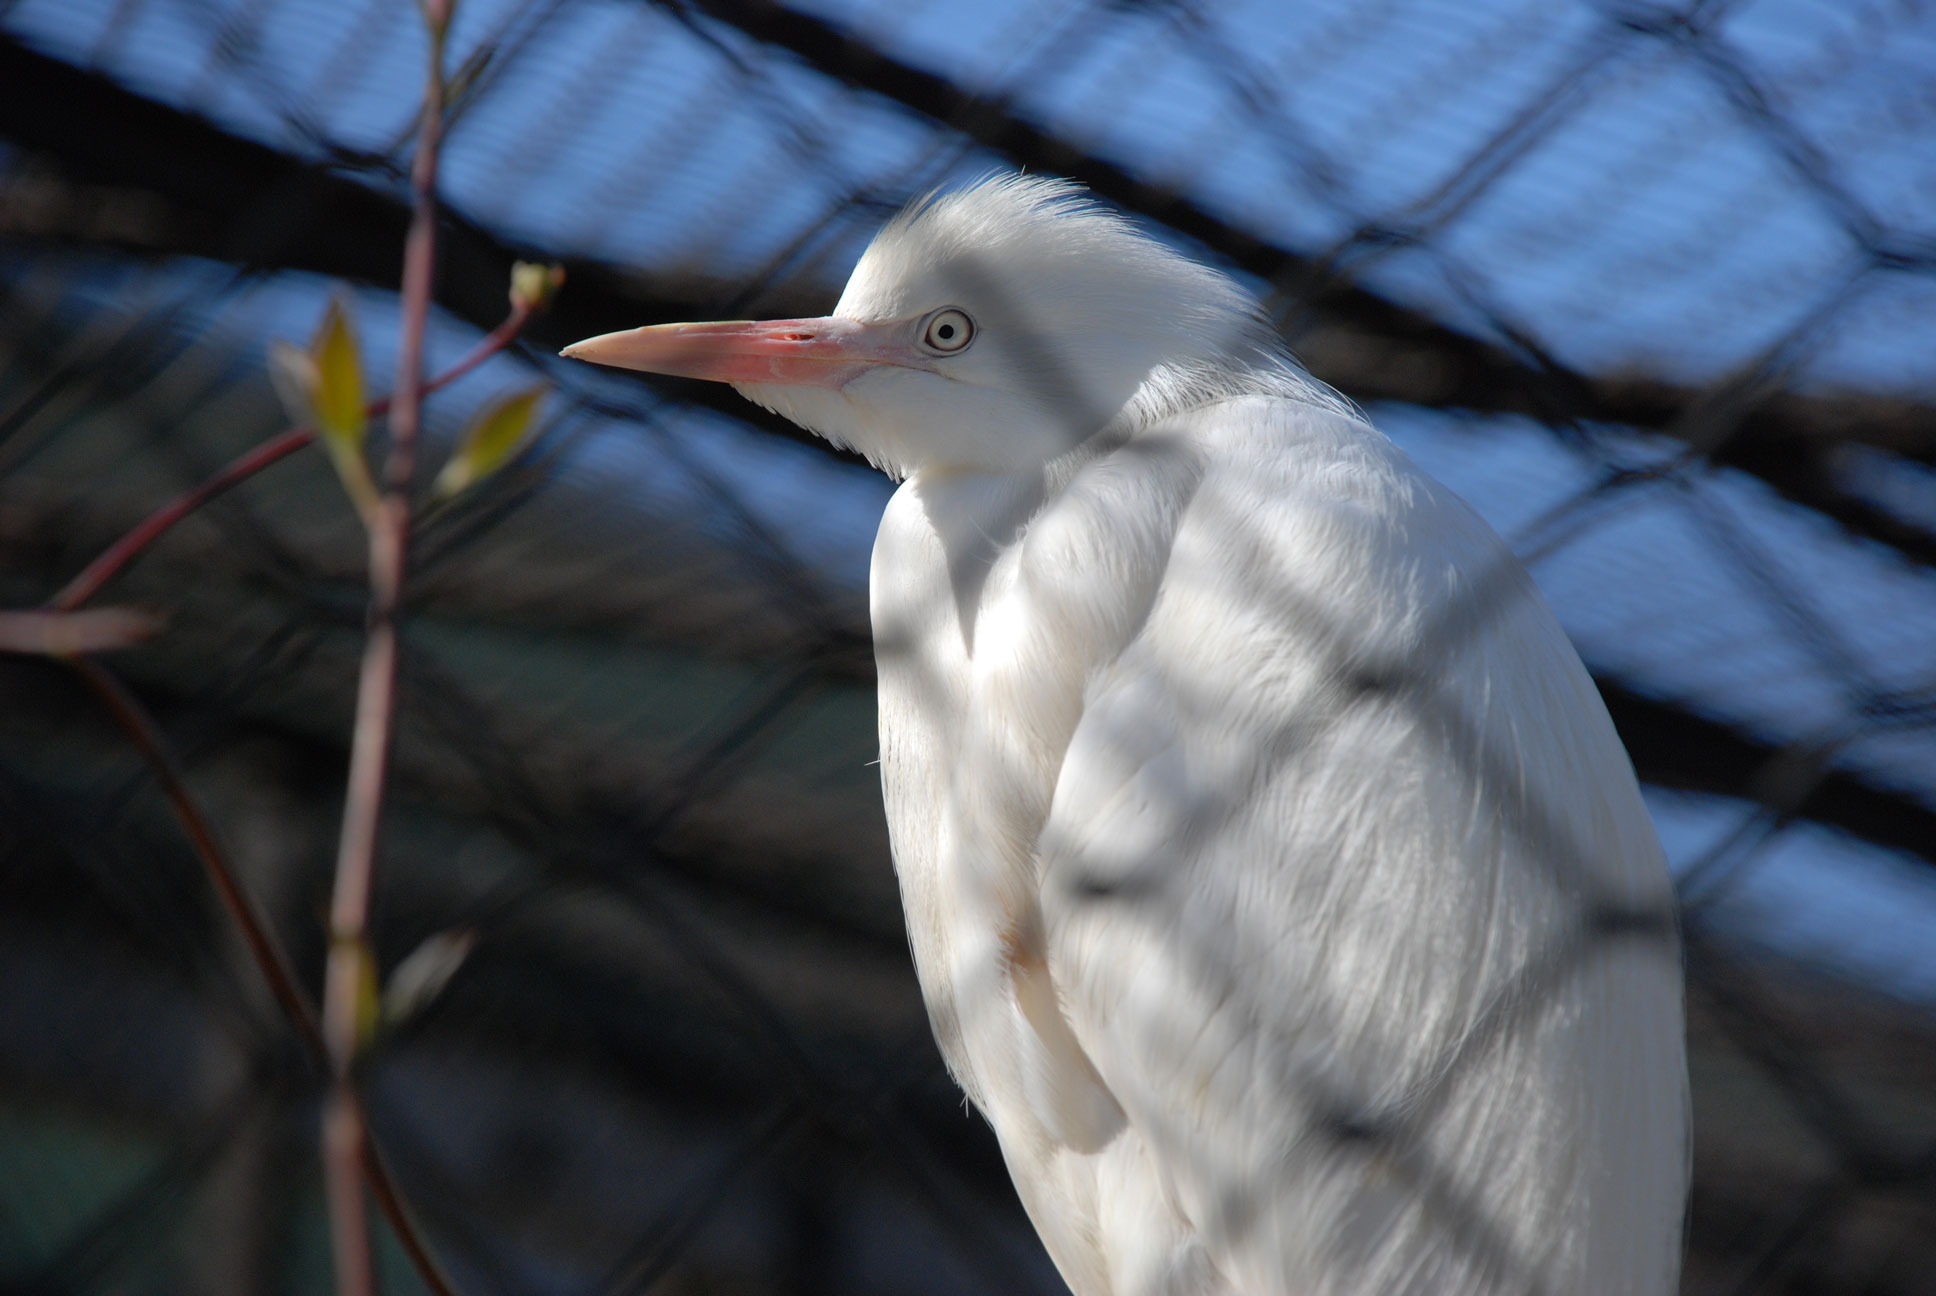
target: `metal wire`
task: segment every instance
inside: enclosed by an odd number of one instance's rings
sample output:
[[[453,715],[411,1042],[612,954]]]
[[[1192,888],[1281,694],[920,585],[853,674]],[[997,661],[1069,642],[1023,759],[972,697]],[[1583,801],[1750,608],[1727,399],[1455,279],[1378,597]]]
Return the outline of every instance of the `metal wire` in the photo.
[[[1912,484],[1936,461],[1936,367],[1878,382],[1837,377],[1831,361],[1891,294],[1936,292],[1936,231],[1905,225],[1877,176],[1931,191],[1931,99],[1907,90],[1866,145],[1832,134],[1817,101],[1837,87],[1898,76],[1890,50],[1932,37],[1923,5],[1857,6],[1804,76],[1752,24],[1794,18],[1778,1],[1497,7],[1406,62],[1430,15],[1414,4],[1339,6],[1292,42],[1222,6],[1072,4],[965,37],[953,63],[912,37],[933,14],[855,5],[842,18],[751,0],[475,2],[456,47],[475,72],[452,137],[441,345],[495,325],[513,257],[568,263],[557,311],[476,375],[480,390],[540,376],[553,386],[544,436],[519,464],[423,526],[412,598],[397,781],[374,936],[386,975],[439,933],[469,932],[475,949],[436,998],[385,1027],[365,1076],[374,1125],[431,1240],[463,1291],[1059,1291],[991,1142],[938,1065],[908,966],[875,780],[863,556],[884,487],[728,393],[623,381],[549,358],[558,343],[629,323],[822,309],[872,226],[932,185],[995,165],[1055,170],[1255,279],[1314,370],[1398,429],[1419,412],[1458,413],[1468,462],[1517,435],[1571,473],[1508,539],[1541,580],[1599,562],[1636,635],[1684,611],[1617,566],[1633,521],[1651,509],[1692,540],[1683,564],[1736,590],[1787,665],[1742,667],[1760,709],[1685,684],[1680,661],[1588,658],[1648,786],[1698,801],[1723,828],[1682,862],[1678,911],[1633,910],[1594,888],[1593,844],[1524,790],[1429,670],[1523,597],[1503,568],[1439,611],[1413,669],[1376,660],[1288,590],[1267,593],[1323,649],[1339,708],[1255,755],[1260,769],[1296,758],[1356,707],[1414,707],[1569,915],[1489,995],[1473,1026],[1395,1103],[1287,1071],[1337,1155],[1380,1157],[1492,1290],[1542,1289],[1428,1139],[1432,1118],[1463,1069],[1530,1026],[1560,985],[1618,951],[1686,961],[1697,1117],[1686,1292],[1914,1292],[1936,1271],[1936,1028],[1928,1001],[1756,939],[1737,911],[1770,861],[1831,839],[1855,891],[1859,856],[1919,878],[1936,862],[1936,661],[1885,654],[1777,518],[1927,594],[1936,523],[1877,506],[1837,466],[1860,448]],[[264,336],[299,336],[337,278],[354,282],[378,374],[408,144],[379,71],[401,24],[370,3],[331,22],[297,1],[126,0],[54,10],[23,0],[0,13],[0,373],[0,603],[33,607],[149,509],[281,426],[261,368]],[[50,663],[0,656],[0,1285],[14,1291],[320,1291],[328,1280],[313,1165],[316,1085],[229,936],[143,767],[85,693]],[[362,612],[358,531],[323,463],[292,460],[198,513],[119,579],[106,597],[166,609],[167,632],[110,664],[149,705],[298,966],[316,976]],[[1660,200],[1662,176],[1731,130],[1771,194],[1796,195],[1829,228],[1770,311],[1750,275],[1717,308],[1748,322],[1707,361],[1640,372],[1597,353],[1530,269],[1648,264],[1630,286],[1577,276],[1632,316],[1772,217],[1749,210],[1635,251],[1617,211],[1595,211],[1502,255],[1498,206],[1557,152]],[[1669,139],[1593,133],[1632,78],[1662,68],[1707,88],[1719,110]],[[1358,157],[1467,93],[1475,121],[1414,185],[1379,190]],[[1079,124],[1140,93],[1157,70],[1201,88],[1209,109],[1148,147]],[[1350,62],[1405,68],[1345,116],[1303,94],[1305,82]],[[1271,1005],[1246,1003],[1234,942],[1199,941],[1201,972],[1265,1034],[1283,1028]],[[1229,199],[1229,171],[1266,160],[1297,222]],[[1091,878],[1077,898],[1136,916],[1165,878]],[[1044,396],[1085,427],[1098,420],[1038,335]],[[461,384],[429,408],[444,440],[478,399]],[[1827,700],[1771,725],[1804,678]],[[1473,87],[1494,67],[1513,88],[1506,105]]]

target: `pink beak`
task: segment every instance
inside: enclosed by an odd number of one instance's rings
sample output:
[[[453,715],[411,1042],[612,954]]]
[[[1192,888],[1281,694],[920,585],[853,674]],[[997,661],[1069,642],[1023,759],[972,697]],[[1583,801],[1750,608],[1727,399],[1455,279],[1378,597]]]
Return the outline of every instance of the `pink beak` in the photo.
[[[859,374],[881,365],[926,368],[925,358],[899,337],[907,331],[906,321],[867,323],[835,317],[805,319],[664,324],[611,333],[582,340],[563,349],[564,356],[600,364],[655,373],[733,383],[840,388]]]

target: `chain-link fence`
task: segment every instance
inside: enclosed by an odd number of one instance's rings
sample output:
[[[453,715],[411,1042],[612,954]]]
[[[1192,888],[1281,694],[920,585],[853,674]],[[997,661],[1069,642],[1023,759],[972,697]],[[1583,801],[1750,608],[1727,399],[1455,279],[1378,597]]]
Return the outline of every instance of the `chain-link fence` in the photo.
[[[1004,166],[1061,173],[1259,291],[1291,347],[1511,541],[1580,648],[1633,758],[1676,873],[1688,987],[1695,1158],[1685,1291],[1936,1292],[1936,968],[1927,951],[1936,884],[1936,12],[1921,4],[1117,4],[943,6],[462,0],[455,24],[431,374],[490,353],[426,406],[433,467],[477,410],[539,377],[549,385],[539,438],[508,468],[420,521],[405,599],[399,737],[371,931],[388,1010],[361,1074],[375,1145],[423,1237],[461,1291],[1060,1291],[987,1132],[942,1071],[910,967],[880,807],[866,560],[890,483],[720,387],[618,376],[552,358],[563,342],[652,321],[824,314],[867,238],[914,194]],[[292,446],[97,581],[101,603],[160,612],[161,631],[87,670],[40,655],[0,656],[0,1282],[17,1291],[328,1291],[331,1279],[316,1134],[325,1084],[208,882],[207,848],[226,859],[318,995],[366,608],[364,533],[324,454]],[[14,0],[0,18],[0,606],[58,601],[132,527],[285,429],[266,363],[273,339],[307,339],[335,294],[358,322],[370,374],[391,372],[424,32],[415,7],[264,0]],[[1518,783],[1433,679],[1354,652],[1337,626],[1339,702],[1423,713],[1527,856],[1554,870],[1569,933],[1528,954],[1435,1074],[1452,1076],[1589,962],[1635,946],[1672,957],[1666,915],[1598,898],[1571,869],[1593,846]],[[1418,1154],[1431,1093],[1402,1116],[1335,1094],[1338,1143],[1397,1165],[1457,1252],[1523,1286],[1483,1210]],[[516,260],[564,263],[565,290],[509,338],[504,290]],[[1483,580],[1433,622],[1443,658],[1511,602],[1509,585]],[[378,1232],[388,1288],[419,1282],[395,1235]],[[1097,880],[1089,903],[1137,905],[1137,879]],[[212,847],[184,832],[183,799],[206,816]]]

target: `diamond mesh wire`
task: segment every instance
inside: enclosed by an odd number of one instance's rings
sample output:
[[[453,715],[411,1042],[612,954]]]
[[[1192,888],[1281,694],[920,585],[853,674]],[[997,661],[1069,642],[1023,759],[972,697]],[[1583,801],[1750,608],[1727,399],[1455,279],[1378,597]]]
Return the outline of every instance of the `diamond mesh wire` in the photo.
[[[563,260],[570,279],[552,314],[428,408],[437,448],[492,396],[539,376],[551,386],[541,438],[517,464],[419,529],[393,810],[381,859],[374,945],[387,976],[436,933],[468,932],[475,947],[442,992],[379,1039],[364,1079],[378,1139],[424,1231],[463,1291],[1059,1291],[989,1138],[943,1074],[910,972],[879,805],[865,564],[888,483],[722,391],[627,380],[551,359],[561,342],[646,321],[824,312],[871,230],[912,195],[999,166],[1058,171],[1255,286],[1294,348],[1510,539],[1581,648],[1634,759],[1676,869],[1676,915],[1599,902],[1568,865],[1588,849],[1548,807],[1495,791],[1494,813],[1546,861],[1574,916],[1438,1070],[1448,1076],[1579,968],[1622,947],[1686,955],[1695,1113],[1687,1292],[1921,1292],[1935,1271],[1936,983],[1920,929],[1936,911],[1936,522],[1936,241],[1930,81],[1936,17],[1920,3],[1434,4],[927,6],[616,0],[466,0],[452,42],[463,75],[445,165],[447,219],[429,368],[445,366],[498,321],[513,258]],[[0,598],[32,608],[146,513],[282,427],[263,364],[269,338],[301,338],[345,283],[373,373],[389,372],[420,36],[413,9],[271,0],[14,0],[0,20]],[[328,1291],[315,1151],[317,1082],[223,917],[146,767],[72,672],[46,659],[0,656],[0,1180],[0,1278],[19,1291]],[[157,714],[168,748],[303,974],[317,976],[364,606],[362,534],[325,462],[297,455],[195,512],[111,586],[105,601],[165,610],[164,633],[104,662]],[[1456,1251],[1512,1291],[1532,1281],[1417,1133],[1431,1095],[1399,1112],[1324,1092],[1338,1146],[1397,1165]],[[1350,704],[1423,707],[1481,788],[1513,786],[1431,679],[1354,656],[1336,665]],[[1448,651],[1509,597],[1484,580],[1438,622]],[[1140,890],[1117,879],[1087,902],[1136,906]],[[386,1239],[389,1288],[416,1281]]]

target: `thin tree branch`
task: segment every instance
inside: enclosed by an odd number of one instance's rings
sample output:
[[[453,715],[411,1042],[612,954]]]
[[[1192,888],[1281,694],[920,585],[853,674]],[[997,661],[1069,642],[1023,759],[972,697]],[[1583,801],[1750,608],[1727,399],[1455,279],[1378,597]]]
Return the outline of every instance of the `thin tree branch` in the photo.
[[[359,1095],[353,1095],[358,1119],[364,1130],[364,1172],[372,1195],[420,1278],[432,1296],[456,1296],[455,1289],[410,1216],[375,1140]]]
[[[429,62],[418,143],[412,166],[413,212],[405,249],[397,378],[389,414],[391,440],[380,498],[368,517],[371,593],[368,630],[360,680],[347,793],[333,892],[322,1026],[333,1074],[324,1114],[322,1151],[338,1296],[371,1296],[375,1288],[363,1189],[373,1161],[353,1076],[366,1033],[365,1006],[374,995],[373,962],[366,932],[376,853],[394,731],[399,651],[397,613],[407,564],[410,521],[410,486],[415,471],[423,392],[422,353],[431,295],[435,245],[437,159],[444,104],[443,64],[449,0],[423,0],[429,43]]]
[[[65,658],[102,702],[145,761],[167,799],[272,994],[312,1060],[325,1075],[330,1068],[317,1013],[271,927],[258,910],[223,853],[209,819],[190,790],[153,716],[111,671],[87,656]],[[428,1248],[404,1206],[393,1179],[366,1132],[366,1171],[374,1198],[431,1296],[456,1296],[455,1290]]]
[[[315,441],[314,427],[302,425],[290,428],[242,454],[196,486],[165,503],[116,540],[44,605],[53,610],[71,611],[87,603],[174,525],[233,487]],[[514,341],[535,312],[530,301],[514,301],[510,314],[458,361],[422,386],[424,396],[457,381]],[[392,399],[385,397],[370,402],[365,410],[372,418],[389,412]]]
[[[85,655],[66,659],[105,706],[149,766],[276,1001],[310,1053],[319,1060],[327,1055],[315,1008],[301,986],[289,959],[226,859],[209,820],[187,786],[181,770],[168,751],[158,726],[137,698],[105,666]]]

